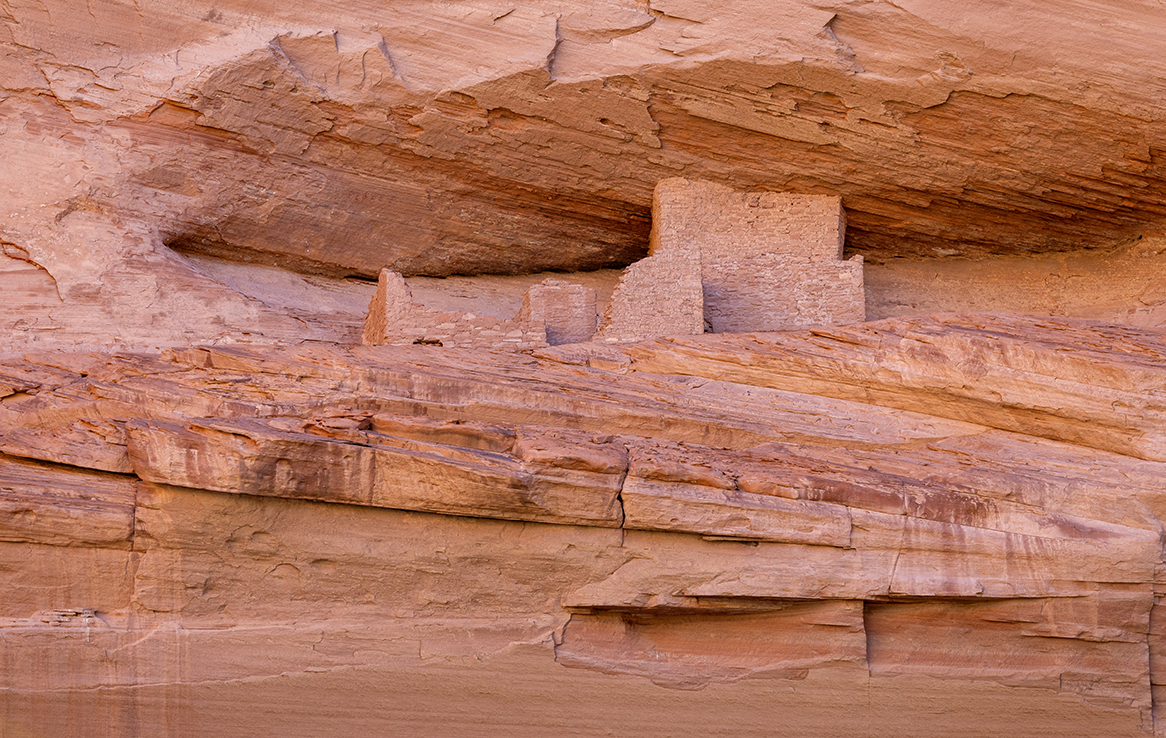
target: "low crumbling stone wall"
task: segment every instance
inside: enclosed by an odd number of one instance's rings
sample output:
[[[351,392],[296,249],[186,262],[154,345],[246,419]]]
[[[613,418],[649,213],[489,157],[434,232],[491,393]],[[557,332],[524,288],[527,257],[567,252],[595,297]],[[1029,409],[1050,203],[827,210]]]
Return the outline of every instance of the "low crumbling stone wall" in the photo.
[[[378,278],[378,289],[371,302],[362,342],[369,345],[431,344],[460,348],[507,348],[516,350],[547,346],[545,327],[540,323],[469,313],[435,311],[413,301],[411,292],[403,277],[394,271],[383,269]]]
[[[842,261],[845,221],[840,197],[767,192],[740,192],[717,184],[675,178],[662,181],[655,187],[649,257],[628,267],[615,289],[597,334],[595,290],[560,280],[550,279],[529,289],[516,317],[508,319],[457,312],[437,312],[415,302],[401,275],[383,269],[365,328],[365,343],[426,343],[468,348],[520,349],[597,340],[608,343],[634,342],[657,336],[731,332],[775,331],[864,321],[865,311],[862,258]]]
[[[523,304],[516,318],[520,323],[525,321],[533,325],[542,324],[545,328],[546,341],[551,345],[556,345],[587,342],[593,338],[597,328],[597,297],[595,289],[557,279],[548,279],[529,289],[524,297]]]
[[[367,345],[383,345],[428,344],[459,348],[519,350],[590,340],[596,328],[596,294],[593,289],[552,279],[530,288],[524,298],[523,306],[514,318],[506,319],[495,316],[433,310],[413,300],[411,291],[401,274],[384,268],[380,273],[377,292],[371,300],[362,340]]]

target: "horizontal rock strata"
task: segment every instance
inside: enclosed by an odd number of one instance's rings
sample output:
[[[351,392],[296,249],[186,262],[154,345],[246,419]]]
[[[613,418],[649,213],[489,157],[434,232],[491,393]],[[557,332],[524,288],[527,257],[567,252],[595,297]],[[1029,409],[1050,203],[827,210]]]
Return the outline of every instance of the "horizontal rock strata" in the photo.
[[[683,374],[714,373],[736,382],[778,388],[808,388],[827,396],[877,402],[888,406],[921,411],[1154,460],[1166,461],[1166,438],[1161,430],[1166,394],[1166,343],[1156,334],[1082,321],[1036,320],[998,316],[989,322],[951,316],[823,329],[807,333],[676,338],[628,351],[639,370]],[[1121,364],[1099,374],[1096,362],[1121,356]],[[718,350],[730,357],[718,372]],[[748,351],[746,361],[735,358]]]
[[[1166,467],[1146,439],[1160,389],[1159,335],[1067,320],[945,316],[791,334],[689,337],[622,346],[562,345],[528,354],[320,344],[273,348],[199,347],[157,355],[33,354],[0,362],[0,656],[8,665],[41,653],[34,668],[8,672],[0,708],[12,724],[53,731],[82,714],[106,720],[125,734],[211,735],[222,711],[213,694],[252,709],[270,699],[296,716],[295,696],[313,690],[355,710],[353,686],[367,677],[413,705],[408,712],[389,719],[375,700],[352,725],[406,726],[425,736],[458,724],[440,705],[475,711],[473,725],[498,724],[509,699],[544,699],[550,684],[577,697],[554,715],[512,717],[514,735],[587,724],[595,706],[616,694],[636,695],[640,711],[612,710],[609,725],[672,709],[669,688],[688,690],[693,706],[730,698],[769,717],[754,727],[733,725],[734,734],[767,734],[774,719],[838,720],[838,734],[902,735],[904,717],[922,718],[918,700],[943,700],[942,714],[983,722],[985,705],[1025,734],[1152,735],[1163,610],[1158,605]],[[219,717],[178,723],[155,706],[181,692],[183,708]],[[850,704],[845,694],[875,694],[896,710]],[[715,711],[692,719],[716,735]],[[1138,412],[1118,414],[1112,398],[1120,396]]]

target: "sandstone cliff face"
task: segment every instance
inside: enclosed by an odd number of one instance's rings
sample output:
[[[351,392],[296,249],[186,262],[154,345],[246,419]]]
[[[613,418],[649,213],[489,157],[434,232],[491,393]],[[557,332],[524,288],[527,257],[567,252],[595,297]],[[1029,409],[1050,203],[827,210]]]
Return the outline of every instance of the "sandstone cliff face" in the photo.
[[[901,255],[977,255],[1104,247],[1158,230],[1163,216],[1162,63],[1151,32],[1166,20],[1158,3],[1063,4],[1053,13],[1037,2],[951,7],[949,3],[655,2],[413,2],[382,6],[242,3],[10,0],[0,7],[0,124],[5,167],[0,176],[0,233],[6,275],[37,295],[39,308],[11,321],[28,344],[84,339],[77,326],[119,325],[127,343],[158,345],[176,337],[292,336],[306,326],[219,284],[171,252],[165,245],[319,273],[373,277],[386,265],[405,274],[522,273],[624,266],[645,253],[651,190],[658,180],[679,174],[749,188],[842,196],[850,228],[848,249],[876,262]]]
[[[1165,734],[1166,295],[1164,70],[1160,3],[1007,3],[602,0],[327,3],[0,0],[0,736],[459,735],[1142,736]],[[848,303],[837,321],[882,320],[781,333],[702,334],[701,305],[712,306],[710,330],[737,330],[740,304],[769,319],[777,301],[764,285],[790,265],[776,258],[643,261],[649,245],[653,188],[677,176],[744,201],[829,203]],[[422,345],[359,346],[376,276],[383,270],[429,344],[428,323],[475,329],[530,322],[509,353]],[[591,314],[618,313],[638,285],[686,306],[683,331],[637,312],[637,331],[607,336]],[[386,306],[372,342],[416,339]],[[787,301],[825,300],[816,281]],[[558,319],[551,290],[578,298]],[[735,249],[740,234],[724,231],[708,243]],[[687,274],[683,295],[660,280]]]
[[[7,105],[13,134],[43,142],[29,157],[89,155],[89,171],[55,172],[42,186],[56,190],[63,210],[73,197],[130,217],[147,215],[171,239],[194,247],[276,254],[286,261],[371,275],[384,264],[406,272],[445,273],[609,266],[637,253],[653,183],[675,173],[773,189],[823,190],[846,197],[855,248],[876,256],[943,249],[1036,250],[1100,243],[1133,233],[1161,215],[1161,66],[1144,32],[1162,25],[1162,10],[1152,2],[1068,6],[1051,15],[1038,2],[953,10],[945,3],[696,2],[504,3],[485,1],[451,5],[415,1],[390,8],[192,3],[179,6],[122,2],[5,4]]]
[[[12,735],[115,734],[138,735],[305,734],[325,729],[404,731],[415,735],[645,732],[771,735],[775,724],[797,735],[994,735],[1153,735],[1160,653],[1160,582],[1166,449],[1159,432],[1166,346],[1158,334],[1078,321],[955,316],[792,333],[689,337],[615,347],[583,343],[514,354],[426,347],[195,348],[156,355],[32,353],[0,365],[4,552],[0,711]]]

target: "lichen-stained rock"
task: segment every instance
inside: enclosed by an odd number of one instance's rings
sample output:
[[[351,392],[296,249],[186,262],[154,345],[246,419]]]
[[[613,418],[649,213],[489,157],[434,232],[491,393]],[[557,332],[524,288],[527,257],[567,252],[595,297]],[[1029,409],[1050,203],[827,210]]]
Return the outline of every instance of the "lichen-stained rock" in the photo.
[[[759,611],[687,611],[634,613],[623,611],[573,614],[563,631],[563,640],[555,649],[556,661],[564,666],[640,676],[660,685],[684,689],[701,689],[711,682],[735,681],[747,677],[790,679],[805,678],[811,669],[848,663],[863,664],[867,658],[862,603],[855,601],[825,600],[806,603],[775,603]]]
[[[624,484],[621,494],[626,528],[645,530],[667,530],[746,540],[763,540],[849,548],[851,544],[851,520],[845,507],[793,501],[704,486],[661,482],[631,476]]]
[[[103,360],[83,377],[78,374],[53,375],[38,386],[37,395],[23,393],[0,405],[0,438],[22,439],[5,447],[14,455],[123,471],[129,463],[116,419],[204,417],[236,418],[369,415],[403,413],[447,422],[447,429],[468,421],[577,428],[601,434],[629,433],[722,447],[746,447],[775,440],[815,442],[879,447],[982,432],[981,426],[807,395],[675,377],[621,375],[617,383],[607,381],[607,372],[562,362],[556,353],[538,362],[522,356],[485,362],[473,353],[418,347],[379,349],[318,347],[294,349],[259,349],[212,347],[174,353],[144,374],[123,367],[120,359]],[[43,359],[33,356],[10,364],[29,374],[40,370]],[[116,384],[102,381],[106,376],[122,376]],[[421,424],[413,419],[410,433],[418,432]]]
[[[970,558],[976,545],[971,540],[980,535],[988,547],[996,546],[999,558],[1008,558],[1015,546],[1080,545],[1078,566],[1092,567],[1094,546],[1122,539],[1134,545],[1156,546],[1157,525],[1149,514],[1105,520],[1106,514],[1079,515],[1032,504],[1032,485],[1015,478],[984,480],[976,484],[912,480],[879,466],[882,460],[876,454],[858,455],[845,450],[818,461],[807,447],[782,447],[777,444],[742,452],[658,443],[631,443],[628,473],[621,496],[624,507],[624,528],[646,530],[675,530],[711,536],[856,548],[864,546],[889,547],[905,552],[918,545],[933,553],[947,549],[943,532],[959,531],[961,553]],[[941,475],[942,459],[899,449],[891,453],[903,464],[926,464]],[[1137,569],[1120,577],[1142,579],[1148,572]],[[908,559],[899,558],[905,572]],[[1133,553],[1124,561],[1142,558]]]
[[[949,720],[952,735],[1009,731],[1037,735],[1150,735],[1161,706],[1163,521],[1166,463],[1141,452],[1158,415],[1160,335],[1087,323],[985,315],[890,321],[845,329],[742,337],[690,337],[622,346],[559,346],[526,354],[310,343],[286,347],[197,347],[150,356],[38,353],[0,363],[6,395],[0,399],[0,715],[48,735],[99,718],[125,735],[210,735],[234,714],[278,704],[265,723],[289,735],[318,732],[319,718],[295,712],[305,688],[351,709],[353,729],[447,735],[449,726],[510,735],[585,734],[598,724],[643,732],[644,716],[703,706],[685,725],[724,734],[726,699],[736,715],[765,715],[754,727],[730,726],[734,735],[766,735],[798,716],[801,734],[921,735],[913,726]],[[556,714],[527,717],[520,705],[555,702]],[[389,688],[390,702],[355,705],[352,693],[379,694]],[[189,709],[179,723],[156,708],[159,700]],[[1102,404],[1121,395],[1129,410]]]
[[[872,672],[888,675],[914,673],[950,678],[988,678],[1019,686],[1068,689],[1105,704],[1128,699],[1145,714],[1149,714],[1150,696],[1144,685],[1148,682],[1145,655],[1147,649],[1144,637],[1144,599],[1123,588],[1102,585],[1098,598],[1043,600],[1010,600],[970,603],[957,608],[941,601],[867,604],[864,623],[867,636],[867,659]],[[1060,648],[1060,639],[1069,641]]]

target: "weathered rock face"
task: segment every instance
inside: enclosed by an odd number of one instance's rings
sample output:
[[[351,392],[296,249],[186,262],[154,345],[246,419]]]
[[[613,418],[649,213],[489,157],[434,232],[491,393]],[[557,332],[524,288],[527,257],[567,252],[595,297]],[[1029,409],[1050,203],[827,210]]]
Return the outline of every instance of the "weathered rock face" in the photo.
[[[948,3],[655,2],[395,4],[391,9],[361,5],[88,2],[17,0],[0,6],[0,264],[6,291],[0,322],[21,349],[52,346],[156,348],[200,341],[355,340],[364,317],[314,300],[271,303],[166,246],[323,275],[374,278],[384,266],[409,275],[512,274],[627,266],[647,252],[651,191],[659,180],[680,175],[746,189],[841,196],[848,222],[848,251],[866,256],[869,318],[955,309],[1010,309],[1162,325],[1166,298],[1144,274],[1163,270],[1161,257],[1093,285],[1099,266],[1038,273],[1035,288],[1011,284],[1032,265],[977,268],[979,256],[1117,246],[1162,228],[1162,59],[1144,29],[1160,26],[1164,10],[1154,3],[1071,4],[1051,13],[1037,2],[953,10]],[[924,262],[877,273],[900,256],[955,257],[973,259],[972,278]]]
[[[746,187],[844,196],[852,249],[875,258],[908,254],[1025,252],[1112,244],[1162,221],[1162,64],[1145,31],[1166,21],[1157,3],[1073,4],[1050,14],[1039,2],[954,9],[947,3],[696,2],[406,3],[389,8],[192,2],[179,5],[108,0],[81,5],[51,1],[6,3],[0,21],[5,159],[3,236],[52,273],[70,271],[44,242],[103,224],[111,248],[133,251],[139,239],[324,271],[372,276],[384,265],[407,274],[506,273],[622,266],[644,253],[652,186],[676,173]]]
[[[529,355],[421,347],[200,347],[153,356],[46,353],[0,363],[2,613],[0,715],[15,735],[76,734],[80,724],[123,735],[221,735],[224,723],[243,731],[305,736],[327,726],[428,735],[638,732],[673,736],[675,722],[708,734],[771,735],[775,724],[796,735],[992,735],[1152,735],[1159,676],[1166,448],[1160,436],[1166,343],[1155,333],[1077,321],[980,316],[891,321],[797,333],[694,336],[621,346],[586,344],[542,348]]]
[[[653,0],[357,3],[0,0],[0,737],[298,735],[1146,736],[1165,733],[1166,295],[1164,67],[1159,3],[851,2]],[[835,225],[813,270],[761,242],[763,258],[738,259],[742,237],[710,210],[694,218],[708,244],[649,216],[653,190],[664,179],[748,203],[825,203]],[[638,293],[668,307],[616,330],[611,321]],[[785,333],[722,334],[760,316],[772,328],[858,321],[881,321]],[[779,301],[766,282],[789,271],[814,275]],[[652,229],[677,241],[644,261]],[[369,281],[394,269],[396,302]],[[470,348],[359,345],[444,340]],[[787,302],[812,318],[785,324]]]

